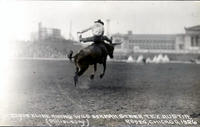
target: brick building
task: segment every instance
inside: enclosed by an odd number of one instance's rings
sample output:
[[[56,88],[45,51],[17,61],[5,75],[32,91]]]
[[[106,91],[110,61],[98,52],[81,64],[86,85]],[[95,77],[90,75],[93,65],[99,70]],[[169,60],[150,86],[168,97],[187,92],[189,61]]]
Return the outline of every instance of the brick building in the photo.
[[[61,34],[61,30],[56,28],[51,28],[43,27],[41,22],[39,23],[38,24],[38,40],[42,40],[40,41],[47,40],[52,40],[61,39],[62,38]]]

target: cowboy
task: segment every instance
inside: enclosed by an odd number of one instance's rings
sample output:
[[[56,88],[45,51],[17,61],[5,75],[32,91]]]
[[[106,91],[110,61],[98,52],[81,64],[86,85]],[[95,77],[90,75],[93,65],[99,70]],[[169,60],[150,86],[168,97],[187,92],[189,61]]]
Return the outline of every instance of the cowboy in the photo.
[[[104,36],[104,24],[100,19],[96,21],[95,21],[93,26],[90,27],[80,32],[77,32],[81,34],[86,32],[90,30],[91,30],[93,35],[92,37],[82,38],[82,35],[79,36],[79,40],[82,42],[88,42],[101,43],[105,43],[104,40],[108,41],[108,42],[112,43],[112,40],[110,39],[106,36]]]

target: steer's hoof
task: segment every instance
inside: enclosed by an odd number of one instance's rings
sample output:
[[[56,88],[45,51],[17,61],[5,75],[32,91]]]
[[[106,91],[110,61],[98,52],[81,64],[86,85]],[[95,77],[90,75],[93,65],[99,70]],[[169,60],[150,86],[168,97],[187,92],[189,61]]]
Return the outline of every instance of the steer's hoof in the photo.
[[[94,74],[90,75],[90,79],[93,80],[94,79],[94,75],[92,75]]]
[[[75,88],[78,81],[78,76],[74,76],[74,82]]]
[[[104,75],[105,74],[101,74],[100,77],[102,79]]]

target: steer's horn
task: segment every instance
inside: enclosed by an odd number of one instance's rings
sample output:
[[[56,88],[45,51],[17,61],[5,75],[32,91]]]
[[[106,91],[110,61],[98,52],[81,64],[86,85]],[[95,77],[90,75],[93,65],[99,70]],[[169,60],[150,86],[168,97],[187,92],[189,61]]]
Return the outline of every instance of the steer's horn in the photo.
[[[112,45],[114,46],[119,45],[121,45],[121,43],[113,43]]]

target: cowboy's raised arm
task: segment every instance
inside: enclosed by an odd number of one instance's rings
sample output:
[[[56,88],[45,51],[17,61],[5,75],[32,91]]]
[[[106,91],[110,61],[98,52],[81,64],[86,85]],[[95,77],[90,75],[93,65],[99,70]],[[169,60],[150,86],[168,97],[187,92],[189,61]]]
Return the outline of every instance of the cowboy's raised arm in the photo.
[[[94,41],[94,37],[90,37],[84,38],[80,37],[80,42],[89,42]]]
[[[94,26],[90,26],[90,27],[79,32],[77,33],[81,33],[81,34],[86,32],[92,29],[93,27]]]

